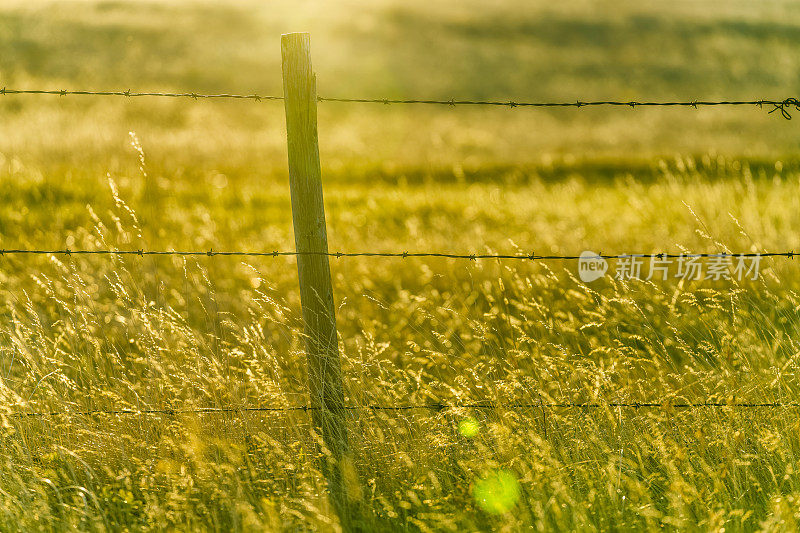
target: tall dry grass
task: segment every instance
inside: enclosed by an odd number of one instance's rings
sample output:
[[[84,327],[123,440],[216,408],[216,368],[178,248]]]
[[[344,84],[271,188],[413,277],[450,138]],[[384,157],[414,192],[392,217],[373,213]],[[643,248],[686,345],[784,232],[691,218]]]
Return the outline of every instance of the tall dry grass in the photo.
[[[797,395],[797,289],[789,259],[764,260],[760,280],[744,282],[579,282],[574,263],[461,262],[450,260],[341,259],[333,263],[348,402],[355,406],[351,426],[363,500],[380,524],[400,530],[551,529],[794,529],[799,427],[792,408],[671,408],[671,404],[689,402],[796,402]],[[290,259],[173,258],[5,257],[2,273],[2,428],[0,530],[293,530],[338,528],[315,459],[318,449],[304,412],[185,413],[200,407],[288,407],[307,403],[294,264]],[[574,251],[592,246],[615,251],[654,251],[655,246],[696,251],[791,249],[797,171],[783,165],[753,166],[746,161],[680,159],[652,166],[652,178],[593,181],[579,175],[554,181],[530,174],[503,188],[493,183],[330,187],[328,191],[332,249],[406,249],[476,250],[476,243],[495,243],[504,250]],[[162,172],[133,150],[138,177],[112,176],[108,188],[81,191],[96,201],[46,230],[67,235],[65,244],[74,249],[162,247],[233,249],[265,248],[254,231],[274,231],[268,250],[287,246],[288,232],[255,223],[263,213],[288,224],[286,193],[243,199],[237,218],[230,215],[231,196],[187,201],[194,192],[155,178]],[[30,197],[67,193],[33,175],[5,193],[8,208],[28,204]],[[491,409],[373,411],[368,405],[461,404],[477,401],[495,404]],[[36,242],[43,211],[16,225],[20,245]],[[173,414],[81,414],[88,410],[175,410]],[[663,401],[664,408],[616,408],[609,403]],[[547,403],[592,402],[597,408],[547,408]],[[511,403],[542,405],[530,408],[504,408]]]

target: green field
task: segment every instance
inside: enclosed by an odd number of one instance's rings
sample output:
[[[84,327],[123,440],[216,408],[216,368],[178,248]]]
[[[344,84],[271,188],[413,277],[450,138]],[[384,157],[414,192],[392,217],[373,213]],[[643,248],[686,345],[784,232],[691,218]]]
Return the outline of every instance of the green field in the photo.
[[[348,404],[355,406],[350,422],[354,466],[350,493],[363,509],[362,526],[368,531],[638,531],[642,530],[795,531],[800,527],[800,424],[797,407],[740,407],[737,403],[800,403],[800,262],[765,257],[758,280],[579,281],[576,262],[376,258],[331,259]],[[340,523],[328,500],[307,412],[185,413],[198,408],[288,407],[308,404],[296,264],[292,257],[209,257],[0,256],[0,531],[336,531]],[[320,95],[333,97],[534,100],[783,99],[800,93],[800,6],[790,1],[563,2],[504,0],[271,2],[5,0],[0,7],[0,88],[281,93],[280,33],[310,31]],[[330,249],[334,251],[577,254],[581,252],[800,252],[800,129],[767,108],[651,109],[516,109],[320,103],[319,128]],[[0,95],[0,249],[293,250],[283,103],[265,102]],[[492,409],[373,411],[369,405],[469,404],[496,403]],[[172,410],[156,414],[81,414],[89,410]],[[618,403],[660,403],[660,407],[614,407]],[[674,405],[706,402],[724,405],[689,409]],[[592,408],[543,406],[591,402]]]

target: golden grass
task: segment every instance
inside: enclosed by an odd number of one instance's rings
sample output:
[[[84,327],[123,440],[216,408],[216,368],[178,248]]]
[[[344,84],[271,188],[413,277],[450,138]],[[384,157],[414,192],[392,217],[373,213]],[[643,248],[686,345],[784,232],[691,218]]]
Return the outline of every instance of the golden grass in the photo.
[[[579,282],[575,263],[343,258],[331,262],[348,402],[353,407],[350,428],[367,528],[406,531],[635,530],[796,531],[798,523],[800,429],[795,408],[675,408],[682,402],[798,402],[798,280],[794,260],[764,259],[760,280],[743,282]],[[318,445],[305,412],[186,413],[200,407],[287,407],[307,404],[295,261],[289,258],[164,257],[0,256],[0,531],[333,531],[340,528],[318,468]],[[5,2],[0,9],[0,85],[279,93],[278,33],[310,29],[322,93],[347,96],[464,97],[509,99],[785,97],[797,90],[796,12],[790,1],[755,4],[679,3],[668,7],[635,3],[453,2],[293,3],[113,2]],[[800,251],[796,127],[762,110],[570,110],[562,112],[329,105],[320,108],[320,133],[330,246],[333,251],[535,252],[541,254],[611,253]],[[0,103],[0,248],[287,250],[293,249],[281,105],[272,103],[1,97]],[[459,404],[477,401],[495,403],[494,409],[372,411],[368,405]],[[504,408],[512,404],[592,402],[596,408]],[[80,414],[110,409],[177,411],[157,414]],[[611,402],[654,402],[662,408],[612,408]]]
[[[177,259],[7,258],[2,274],[3,328],[3,528],[160,529],[328,529],[337,522],[325,499],[307,415],[299,413],[136,415],[68,414],[92,409],[287,406],[307,403],[294,263],[288,259]],[[761,283],[579,283],[573,262],[544,264],[385,259],[340,259],[332,264],[349,401],[353,405],[570,402],[797,401],[797,299],[791,261],[766,259]],[[449,530],[500,528],[656,529],[664,526],[738,529],[773,528],[772,520],[791,518],[799,429],[792,409],[667,408],[507,409],[353,413],[351,428],[366,501],[377,516],[398,529]],[[550,182],[537,175],[516,176],[517,183],[335,184],[327,189],[332,249],[480,250],[475,243],[494,243],[497,251],[573,252],[594,245],[613,251],[721,250],[719,242],[736,251],[790,249],[798,244],[785,229],[797,224],[791,192],[799,186],[796,170],[751,169],[746,160],[667,161],[647,175],[592,182],[572,167],[572,178]],[[235,249],[284,249],[290,247],[288,196],[283,188],[200,193],[168,179],[148,191],[140,174],[109,189],[64,187],[20,179],[5,199],[6,219],[33,198],[57,199],[71,217],[44,226],[44,212],[14,222],[20,246],[62,235],[75,250],[118,246]],[[481,504],[486,486],[519,495],[512,504]],[[51,410],[65,415],[30,419],[10,414]],[[512,473],[519,489],[504,489],[496,472]],[[142,206],[135,219],[125,197]],[[465,420],[474,425],[470,436],[459,429]],[[94,208],[69,208],[70,202],[93,204]]]

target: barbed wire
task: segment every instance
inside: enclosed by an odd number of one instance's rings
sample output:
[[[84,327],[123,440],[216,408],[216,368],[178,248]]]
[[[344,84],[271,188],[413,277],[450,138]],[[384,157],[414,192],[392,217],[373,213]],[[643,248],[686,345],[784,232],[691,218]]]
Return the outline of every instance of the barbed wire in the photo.
[[[604,101],[542,102],[508,101],[464,100],[381,99],[339,98],[319,97],[318,101],[327,102],[396,104],[416,104],[462,106],[491,106],[513,108],[535,107],[539,108],[556,107],[562,108],[575,107],[575,108],[605,106],[634,108],[639,107],[690,107],[696,109],[709,106],[756,106],[760,108],[764,106],[772,106],[770,114],[777,111],[787,120],[791,120],[791,108],[800,111],[800,101],[793,97],[782,100],[739,100],[717,101],[702,100],[684,101]]]
[[[141,92],[129,90],[119,91],[62,90],[20,90],[3,87],[0,91],[0,95],[47,95],[70,96],[74,95],[85,96],[118,96],[134,98],[141,97],[155,97],[178,98],[203,99],[234,99],[259,101],[284,100],[284,96],[276,96],[252,94],[234,94],[226,93],[214,94],[190,92]]]
[[[125,415],[162,415],[175,416],[189,414],[234,414],[254,412],[306,412],[323,410],[334,411],[399,411],[420,410],[441,411],[471,409],[483,410],[498,409],[583,409],[618,408],[645,409],[645,408],[682,409],[717,408],[800,408],[800,402],[715,402],[708,401],[695,403],[687,402],[610,402],[606,403],[592,402],[538,403],[484,403],[446,404],[442,403],[410,405],[348,405],[340,407],[322,407],[305,405],[276,407],[210,407],[186,409],[163,408],[159,409],[100,409],[80,411],[49,411],[5,413],[6,417],[19,419],[28,418],[40,418],[64,416]]]
[[[121,256],[143,256],[238,257],[281,257],[304,256],[325,256],[335,258],[375,257],[394,258],[440,258],[478,260],[482,259],[539,261],[548,260],[603,259],[659,258],[668,259],[691,258],[746,258],[781,257],[792,259],[800,254],[792,251],[784,252],[710,253],[644,253],[606,254],[601,253],[589,255],[559,255],[515,254],[419,252],[309,252],[285,251],[218,251],[211,249],[203,251],[197,250],[188,251],[170,250],[113,250],[109,249],[93,250],[72,250],[67,248],[47,250],[39,249],[0,249],[0,257],[12,255],[58,255],[69,256],[92,255]]]
[[[695,108],[713,106],[744,106],[771,107],[769,113],[779,112],[784,119],[791,120],[791,110],[800,111],[800,100],[792,96],[781,100],[766,99],[754,100],[718,100],[660,101],[638,101],[634,100],[622,101],[546,101],[535,102],[531,101],[458,100],[369,98],[345,98],[320,96],[316,99],[320,102],[347,103],[372,103],[388,105],[399,104],[461,106],[490,106],[512,108],[546,108],[550,107],[565,108],[573,107],[578,108],[604,106],[636,108],[641,107],[688,107]],[[143,92],[128,90],[104,91],[74,90],[22,90],[3,87],[0,91],[0,95],[53,95],[64,96],[73,95],[94,96],[149,97],[183,98],[198,99],[233,99],[258,101],[268,101],[283,100],[284,96],[251,94],[234,94],[228,93],[214,94],[194,92]]]

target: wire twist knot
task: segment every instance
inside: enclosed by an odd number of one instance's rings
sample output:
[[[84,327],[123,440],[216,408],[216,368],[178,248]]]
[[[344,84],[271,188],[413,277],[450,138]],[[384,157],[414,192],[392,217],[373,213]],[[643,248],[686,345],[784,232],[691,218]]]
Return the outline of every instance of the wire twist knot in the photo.
[[[790,97],[780,102],[772,102],[773,109],[769,111],[770,114],[776,112],[774,111],[779,111],[782,116],[787,120],[791,120],[792,117],[789,111],[793,108],[798,111],[800,111],[800,100],[794,97]]]

